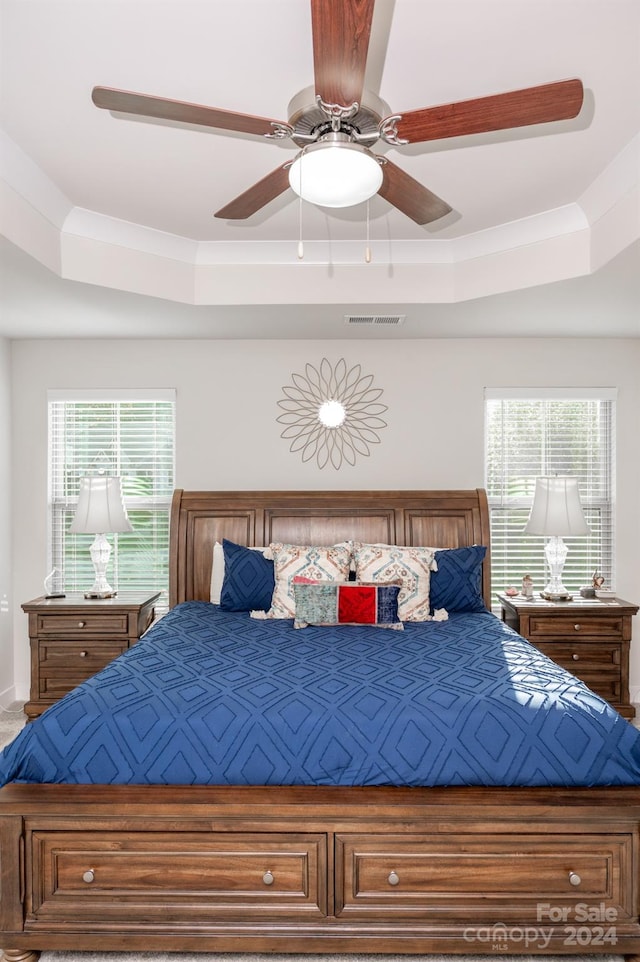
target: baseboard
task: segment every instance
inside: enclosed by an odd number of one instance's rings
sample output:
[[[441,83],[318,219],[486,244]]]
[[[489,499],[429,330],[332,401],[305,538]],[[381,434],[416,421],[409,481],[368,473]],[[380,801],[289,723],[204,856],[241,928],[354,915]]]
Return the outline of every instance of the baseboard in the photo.
[[[16,707],[20,707],[15,703],[24,704],[26,698],[19,699],[14,684],[8,688],[0,692],[0,710],[9,711]]]

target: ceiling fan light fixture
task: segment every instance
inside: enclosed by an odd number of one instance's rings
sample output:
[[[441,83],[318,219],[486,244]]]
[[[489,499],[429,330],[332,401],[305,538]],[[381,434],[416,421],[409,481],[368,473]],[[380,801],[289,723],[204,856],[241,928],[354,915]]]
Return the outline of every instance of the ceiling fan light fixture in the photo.
[[[383,178],[380,163],[368,149],[352,142],[345,135],[332,134],[305,148],[297,155],[289,171],[289,182],[292,189],[307,202],[320,206],[336,208],[354,206],[367,200],[379,191]]]

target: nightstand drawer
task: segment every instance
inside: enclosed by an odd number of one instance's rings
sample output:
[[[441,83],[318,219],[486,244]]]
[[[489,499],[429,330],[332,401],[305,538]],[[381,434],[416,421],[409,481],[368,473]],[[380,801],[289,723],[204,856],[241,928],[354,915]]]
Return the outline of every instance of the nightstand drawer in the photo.
[[[564,639],[570,636],[581,636],[621,638],[623,630],[623,620],[622,615],[614,617],[593,615],[592,613],[582,615],[578,610],[570,615],[557,615],[549,616],[533,614],[530,619],[529,636],[531,640],[546,637],[560,637]]]
[[[127,634],[128,628],[128,617],[125,613],[83,612],[81,614],[61,613],[51,613],[39,614],[37,620],[37,631],[39,635],[49,634],[58,636],[63,635],[83,633],[88,634]]]
[[[620,675],[608,674],[593,674],[587,671],[580,671],[579,675],[575,673],[590,689],[615,706],[619,705],[622,700],[622,688]]]
[[[98,642],[92,641],[90,645],[85,647],[78,641],[65,642],[56,640],[51,642],[39,641],[38,697],[57,700],[87,679],[104,668],[115,658],[129,648],[127,642]]]
[[[127,650],[128,646],[127,641],[120,642],[98,641],[92,640],[90,645],[84,646],[81,641],[65,641],[56,639],[51,641],[40,641],[38,647],[40,668],[49,671],[62,671],[83,674],[88,677],[104,667],[117,656]]]
[[[48,674],[42,673],[39,676],[39,685],[37,696],[47,702],[52,704],[77,687],[93,675],[95,671],[88,671],[84,673],[63,673],[57,672]]]
[[[575,673],[580,672],[581,676],[585,671],[619,670],[621,663],[621,649],[619,644],[598,642],[593,644],[562,642],[546,642],[536,639],[532,639],[536,647],[561,666]]]

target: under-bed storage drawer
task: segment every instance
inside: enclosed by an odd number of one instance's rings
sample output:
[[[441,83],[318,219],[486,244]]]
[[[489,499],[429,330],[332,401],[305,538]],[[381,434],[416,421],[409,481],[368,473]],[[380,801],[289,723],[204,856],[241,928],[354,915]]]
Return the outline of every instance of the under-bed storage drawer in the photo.
[[[577,903],[604,906],[617,921],[632,917],[634,906],[625,902],[625,894],[632,890],[632,834],[539,834],[515,837],[507,835],[405,836],[379,837],[368,835],[345,835],[336,837],[336,914],[341,916],[388,918],[414,916],[460,917],[461,905],[470,918],[490,917],[540,920],[541,906],[566,907],[569,923]]]
[[[32,892],[30,915],[33,923],[64,920],[73,921],[95,919],[100,921],[174,917],[199,919],[256,917],[315,918],[326,915],[326,835],[235,833],[95,832],[35,831],[32,836],[33,855],[42,886]]]

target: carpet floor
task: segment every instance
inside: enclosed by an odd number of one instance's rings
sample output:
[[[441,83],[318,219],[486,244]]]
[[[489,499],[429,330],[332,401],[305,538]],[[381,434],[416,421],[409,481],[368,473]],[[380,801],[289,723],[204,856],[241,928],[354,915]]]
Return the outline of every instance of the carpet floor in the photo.
[[[39,962],[460,962],[461,957],[452,955],[423,955],[415,956],[382,954],[322,955],[310,955],[258,953],[182,953],[148,952],[134,953],[43,951]],[[16,736],[25,723],[25,717],[19,705],[14,705],[6,710],[0,709],[0,749]],[[589,956],[544,956],[545,962],[587,962]],[[513,956],[499,955],[501,962],[531,962],[536,957],[523,955]],[[464,956],[465,962],[486,962],[499,957],[495,955]],[[623,957],[615,955],[601,955],[597,957],[598,962],[622,962]]]

